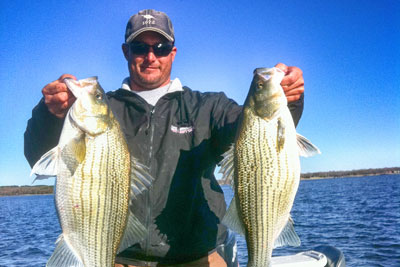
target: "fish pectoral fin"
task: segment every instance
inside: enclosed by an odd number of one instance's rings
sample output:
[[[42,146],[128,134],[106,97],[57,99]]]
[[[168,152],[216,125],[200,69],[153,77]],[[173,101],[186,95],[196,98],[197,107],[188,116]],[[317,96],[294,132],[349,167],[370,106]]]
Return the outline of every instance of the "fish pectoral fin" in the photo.
[[[297,134],[297,143],[299,150],[300,157],[301,156],[306,157],[313,156],[317,154],[321,154],[320,150],[314,145],[306,138],[303,136],[299,134]]]
[[[241,236],[245,236],[245,228],[243,222],[240,217],[239,214],[237,207],[236,198],[234,197],[231,202],[229,207],[225,215],[222,220],[222,224],[223,224],[229,228],[237,233],[243,235]]]
[[[285,130],[286,128],[284,123],[282,119],[280,117],[277,122],[278,123],[277,128],[277,151],[280,152],[282,150],[285,143]]]
[[[117,253],[119,253],[123,251],[138,242],[142,240],[147,236],[148,232],[148,231],[140,221],[129,211],[128,219],[126,227]]]
[[[149,173],[149,168],[146,166],[140,163],[133,157],[131,157],[131,197],[136,198],[137,195],[141,193],[145,190],[149,188],[154,180],[154,179]]]
[[[286,225],[281,232],[277,239],[275,240],[274,244],[274,248],[284,246],[300,246],[301,242],[300,239],[296,233],[294,229],[294,223],[291,217],[290,216]]]
[[[72,266],[77,267],[85,267],[80,259],[74,252],[68,244],[64,239],[62,235],[61,235],[59,239],[57,241],[57,245],[52,255],[48,261],[46,265],[46,267],[68,267]]]
[[[46,179],[52,177],[56,177],[57,173],[57,160],[59,156],[59,147],[57,146],[52,149],[43,155],[35,164],[32,168],[30,176],[31,175],[36,174],[36,177],[33,182],[37,181],[35,180],[39,180]]]
[[[234,182],[234,178],[233,180],[234,172],[234,145],[231,145],[231,146],[228,151],[227,151],[222,155],[223,157],[219,164],[221,166],[219,172],[220,173],[222,173],[222,179],[224,184],[230,184],[233,190],[234,186],[233,184]]]
[[[61,157],[65,165],[69,171],[71,176],[74,174],[79,164],[82,163],[85,158],[86,152],[86,146],[84,136],[83,138],[83,134],[80,138],[72,138],[67,145],[64,146],[60,151]]]

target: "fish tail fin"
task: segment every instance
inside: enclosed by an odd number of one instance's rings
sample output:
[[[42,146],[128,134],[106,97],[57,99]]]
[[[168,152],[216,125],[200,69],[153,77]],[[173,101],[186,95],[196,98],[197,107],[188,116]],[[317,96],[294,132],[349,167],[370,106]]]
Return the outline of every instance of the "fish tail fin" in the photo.
[[[303,136],[299,134],[297,134],[297,143],[299,150],[299,152],[300,156],[307,157],[313,156],[317,154],[321,154],[320,150],[308,140],[308,139]]]
[[[82,262],[78,256],[74,252],[68,244],[64,239],[62,235],[61,235],[59,239],[57,241],[57,245],[52,255],[48,261],[46,265],[46,267],[67,267],[71,266],[78,267],[84,267],[83,263]]]
[[[279,236],[275,241],[274,246],[274,248],[284,246],[300,246],[301,242],[300,239],[296,233],[294,229],[294,223],[291,217],[290,216],[286,225],[283,229]]]
[[[154,180],[154,178],[149,174],[149,170],[148,167],[140,163],[133,156],[131,159],[131,196],[134,198],[145,190],[149,188]]]
[[[241,236],[245,236],[245,228],[243,222],[240,217],[237,206],[236,200],[235,196],[231,202],[229,207],[225,215],[222,220],[222,223],[229,228],[237,233],[243,235]]]
[[[59,154],[59,150],[58,146],[57,146],[52,149],[43,155],[35,164],[32,168],[30,176],[31,175],[36,174],[36,177],[33,182],[37,180],[41,180],[46,179],[52,177],[56,177],[57,171],[57,161]]]
[[[229,149],[229,150],[225,152],[222,156],[223,156],[223,159],[219,163],[221,167],[218,173],[222,173],[222,179],[224,184],[230,184],[232,188],[234,188],[233,184],[234,178],[233,180],[234,172],[234,145],[232,145]]]
[[[128,219],[126,227],[119,247],[118,252],[119,253],[123,251],[134,244],[142,240],[147,236],[148,232],[148,231],[144,226],[137,218],[136,216],[135,216],[129,211]]]

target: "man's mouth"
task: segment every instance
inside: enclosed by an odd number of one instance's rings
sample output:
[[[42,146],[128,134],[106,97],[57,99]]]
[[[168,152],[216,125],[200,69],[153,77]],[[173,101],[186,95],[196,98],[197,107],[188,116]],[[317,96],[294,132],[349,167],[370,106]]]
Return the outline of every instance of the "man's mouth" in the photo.
[[[158,70],[158,67],[146,66],[142,66],[141,68],[142,72],[152,72]]]

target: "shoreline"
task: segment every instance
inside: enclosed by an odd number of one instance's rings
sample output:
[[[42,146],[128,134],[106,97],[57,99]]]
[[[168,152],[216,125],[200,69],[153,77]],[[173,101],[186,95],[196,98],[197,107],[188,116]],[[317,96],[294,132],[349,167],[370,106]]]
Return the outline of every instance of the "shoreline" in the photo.
[[[366,177],[374,176],[391,175],[399,175],[400,173],[385,173],[383,174],[366,174],[352,175],[340,176],[336,176],[322,177],[316,176],[308,178],[301,178],[301,180],[313,180],[330,179],[342,179],[349,178]]]
[[[0,197],[19,196],[24,196],[47,195],[54,195],[54,186],[29,186],[25,185],[23,186],[0,186]],[[345,175],[346,172],[330,172],[308,173],[302,175],[312,175],[309,177],[301,177],[300,180],[304,181],[311,180],[334,179],[354,178],[361,177],[365,177],[387,175],[400,175],[400,168],[390,168],[394,170],[379,173],[379,170],[375,173],[367,173],[349,174]],[[220,180],[217,180],[220,185],[227,185]],[[320,174],[314,176],[312,174]]]
[[[379,174],[359,174],[355,175],[337,176],[325,176],[323,177],[319,176],[315,176],[308,178],[300,178],[301,181],[314,180],[334,179],[345,179],[349,178],[366,177],[374,176],[393,175],[400,175],[400,173],[383,173]],[[230,184],[223,183],[219,183],[219,185],[228,185]]]
[[[54,195],[51,193],[45,193],[41,194],[23,194],[7,195],[0,195],[0,198],[4,197],[8,197],[21,196],[41,196],[50,195]]]

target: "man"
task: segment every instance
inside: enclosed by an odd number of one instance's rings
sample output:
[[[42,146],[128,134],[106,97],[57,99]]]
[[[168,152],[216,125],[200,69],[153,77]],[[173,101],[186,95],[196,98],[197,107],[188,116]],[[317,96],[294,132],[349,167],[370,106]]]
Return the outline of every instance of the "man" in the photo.
[[[179,79],[170,79],[171,67],[178,49],[174,45],[175,38],[171,21],[165,13],[152,10],[143,10],[130,18],[127,25],[125,39],[122,49],[128,64],[130,76],[123,81],[122,88],[107,94],[111,108],[122,126],[131,153],[142,163],[150,167],[150,174],[156,178],[151,188],[132,202],[131,210],[149,230],[149,235],[142,241],[125,250],[117,256],[117,263],[133,266],[227,266],[231,266],[232,245],[235,241],[230,236],[226,228],[220,223],[226,208],[222,191],[213,174],[216,164],[221,160],[221,156],[233,141],[236,127],[242,108],[222,93],[201,93],[182,86]],[[75,99],[63,82],[65,77],[77,78],[66,73],[55,81],[45,86],[42,91],[44,97],[34,109],[25,133],[25,154],[31,166],[46,152],[57,144],[65,115]],[[303,99],[304,83],[301,70],[295,67],[277,64],[286,74],[282,82],[295,123],[299,121],[303,107]]]

